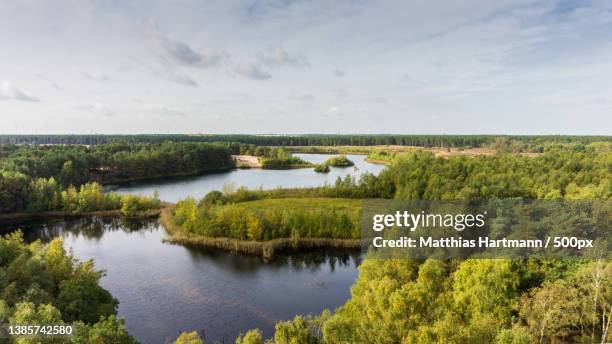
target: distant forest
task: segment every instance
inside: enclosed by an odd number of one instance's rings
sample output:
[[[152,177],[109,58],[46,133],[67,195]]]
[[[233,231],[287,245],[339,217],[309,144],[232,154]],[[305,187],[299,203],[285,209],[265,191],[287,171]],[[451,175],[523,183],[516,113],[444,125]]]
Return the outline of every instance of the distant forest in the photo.
[[[300,135],[266,135],[220,134],[200,135],[166,134],[118,135],[93,135],[0,135],[0,144],[74,144],[91,145],[120,142],[125,143],[158,143],[166,141],[213,142],[235,142],[249,144],[272,146],[332,146],[347,145],[352,146],[385,145],[419,146],[424,147],[480,147],[492,144],[500,137],[525,143],[531,145],[536,145],[544,143],[579,143],[586,144],[598,141],[605,141],[612,142],[612,136],[577,136],[555,135],[514,136],[510,135],[393,135],[389,134],[349,135],[312,134]]]
[[[228,144],[219,144],[195,142],[166,142],[159,143],[116,143],[90,146],[74,145],[67,146],[59,145],[44,146],[34,145],[0,145],[0,173],[12,172],[27,175],[33,178],[55,178],[57,182],[65,186],[72,185],[78,186],[89,181],[96,181],[104,184],[180,175],[189,175],[213,171],[227,170],[234,166]],[[2,178],[0,174],[0,190],[2,190]]]

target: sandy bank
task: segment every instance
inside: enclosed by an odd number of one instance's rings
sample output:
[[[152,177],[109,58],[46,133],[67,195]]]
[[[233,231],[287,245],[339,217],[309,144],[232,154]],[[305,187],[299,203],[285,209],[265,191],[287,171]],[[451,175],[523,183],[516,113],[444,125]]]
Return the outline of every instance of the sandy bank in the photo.
[[[236,167],[239,168],[261,168],[262,166],[258,158],[259,157],[248,155],[232,155],[233,160],[234,159]]]

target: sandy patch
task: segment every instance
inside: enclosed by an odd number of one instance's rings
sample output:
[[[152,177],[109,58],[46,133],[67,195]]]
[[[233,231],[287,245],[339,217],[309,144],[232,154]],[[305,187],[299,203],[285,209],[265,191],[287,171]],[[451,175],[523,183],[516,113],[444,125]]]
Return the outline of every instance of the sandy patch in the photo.
[[[236,167],[241,168],[261,168],[262,166],[260,162],[259,161],[258,157],[254,156],[246,155],[232,155],[233,160],[234,159]]]

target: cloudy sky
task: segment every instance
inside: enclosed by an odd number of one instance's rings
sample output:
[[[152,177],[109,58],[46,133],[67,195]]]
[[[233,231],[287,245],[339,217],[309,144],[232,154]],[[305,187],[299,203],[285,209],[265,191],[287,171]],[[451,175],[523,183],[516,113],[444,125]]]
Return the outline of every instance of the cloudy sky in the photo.
[[[126,0],[55,1],[5,0],[0,2],[0,133],[402,133],[612,134],[612,1],[576,1],[468,0],[464,1],[400,0],[395,1],[341,0]]]

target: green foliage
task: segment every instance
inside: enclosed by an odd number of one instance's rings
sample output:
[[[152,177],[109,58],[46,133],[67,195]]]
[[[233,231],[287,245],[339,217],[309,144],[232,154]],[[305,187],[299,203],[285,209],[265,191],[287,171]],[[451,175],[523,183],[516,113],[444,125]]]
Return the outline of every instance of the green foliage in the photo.
[[[234,166],[228,145],[196,142],[158,142],[156,143],[112,143],[92,146],[76,145],[63,145],[41,146],[34,145],[6,146],[0,147],[5,152],[0,155],[0,170],[23,173],[33,178],[54,178],[63,186],[84,184],[89,181],[95,181],[106,183],[147,179],[166,176],[195,174],[210,171],[226,170]]]
[[[14,324],[49,324],[60,325],[64,323],[62,319],[60,311],[51,305],[49,304],[41,304],[37,305],[31,302],[19,302],[15,307],[13,315],[9,318],[9,323]],[[29,337],[21,337],[16,339],[15,342],[19,344],[37,344],[44,340],[41,336],[33,336]],[[48,338],[44,342],[57,343],[61,343],[61,339],[58,338],[49,340]]]
[[[196,331],[192,331],[194,332],[182,332],[176,339],[173,343],[174,344],[204,344],[204,342],[200,337]]]
[[[269,150],[261,157],[259,159],[263,169],[282,169],[303,167],[307,167],[312,166],[312,164],[297,157],[293,155],[284,149],[280,148],[274,148]]]
[[[453,274],[453,296],[456,307],[465,318],[477,318],[487,314],[495,317],[498,322],[503,323],[510,319],[511,311],[518,295],[519,275],[509,260],[470,259],[461,263],[458,270]]]
[[[354,165],[354,162],[350,160],[344,155],[338,155],[340,156],[335,156],[330,158],[325,161],[324,165],[327,165],[335,167],[349,167]]]
[[[224,196],[222,192],[214,190],[214,191],[209,192],[202,200],[203,203],[207,205],[225,204],[226,202],[225,196]]]
[[[87,323],[93,323],[97,321],[100,316],[109,316],[115,314],[118,303],[108,291],[99,287],[98,283],[102,275],[99,271],[96,271],[91,261],[87,261],[74,269],[73,276],[69,279],[61,281],[59,285],[59,291],[56,302],[66,321],[74,321],[81,320]]]
[[[391,163],[397,154],[397,153],[393,152],[389,152],[384,150],[374,150],[376,151],[369,152],[368,155],[368,160],[376,161],[381,162]]]
[[[263,344],[262,332],[260,330],[254,329],[256,330],[251,330],[249,331],[245,334],[240,336],[236,339],[235,344]]]
[[[495,344],[528,344],[532,343],[532,339],[530,334],[528,330],[524,326],[516,325],[509,329],[502,329],[497,335],[495,340]]]
[[[101,185],[95,182],[83,184],[78,189],[72,185],[66,188],[57,183],[53,177],[46,179],[42,178],[32,179],[20,173],[6,172],[0,172],[0,213],[26,212],[35,213],[47,211],[64,211],[72,213],[78,213],[121,209],[123,214],[127,216],[132,216],[140,211],[160,208],[160,201],[156,197],[130,196],[122,197],[115,193],[104,193]]]
[[[334,238],[351,239],[358,238],[360,234],[359,220],[360,212],[360,200],[333,198],[293,198],[269,199],[220,205],[203,202],[196,204],[195,200],[189,198],[178,202],[172,213],[172,221],[181,232],[211,237],[227,237],[245,240],[259,241],[280,238]]]
[[[128,332],[124,320],[116,318],[114,314],[106,318],[101,317],[98,322],[90,326],[85,325],[81,322],[75,323],[75,335],[70,338],[71,343],[78,344],[137,344],[137,342]]]
[[[314,169],[315,172],[320,173],[329,173],[330,171],[329,165],[325,164],[317,164]]]
[[[515,155],[496,155],[492,156],[436,158],[432,153],[417,152],[398,155],[391,166],[379,174],[379,193],[381,197],[404,199],[425,199],[429,200],[512,198],[518,197],[544,199],[566,198],[571,199],[589,199],[593,198],[608,199],[612,196],[612,185],[609,177],[612,166],[612,153],[582,152],[573,152],[565,150],[557,150],[534,157],[527,157]]]
[[[278,322],[275,327],[274,344],[317,344],[317,339],[312,334],[307,320],[300,316],[296,316],[293,320]]]
[[[604,260],[586,262],[566,278],[545,282],[542,286],[531,289],[522,289],[521,272],[527,269],[543,270],[544,262],[524,260],[474,259],[460,262],[433,260],[419,261],[403,259],[374,260],[366,259],[360,267],[360,276],[351,290],[352,298],[323,323],[324,343],[510,343],[514,344],[571,342],[580,343],[606,342],[610,340],[607,320],[612,309],[612,264]],[[602,340],[603,333],[609,334]]]
[[[43,246],[39,241],[29,244],[24,244],[22,233],[18,231],[0,238],[0,321],[15,324],[73,324],[75,328],[75,335],[69,338],[71,343],[86,344],[131,344],[136,342],[127,332],[124,322],[115,318],[116,310],[118,302],[104,289],[98,283],[102,273],[95,269],[91,261],[79,262],[63,248],[62,239],[58,238]],[[36,337],[21,337],[14,340],[18,343],[65,343],[65,338],[43,339]]]
[[[525,321],[533,336],[539,340],[548,343],[560,342],[591,343],[600,341],[604,333],[608,335],[600,342],[608,342],[612,337],[608,330],[609,325],[606,321],[612,313],[612,262],[599,260],[584,265],[566,279],[561,279],[548,282],[524,295],[521,303],[520,314]]]
[[[152,209],[159,209],[161,201],[156,197],[137,196],[135,195],[128,194],[121,197],[121,211],[122,215],[130,217],[131,216],[137,216],[140,212]]]

